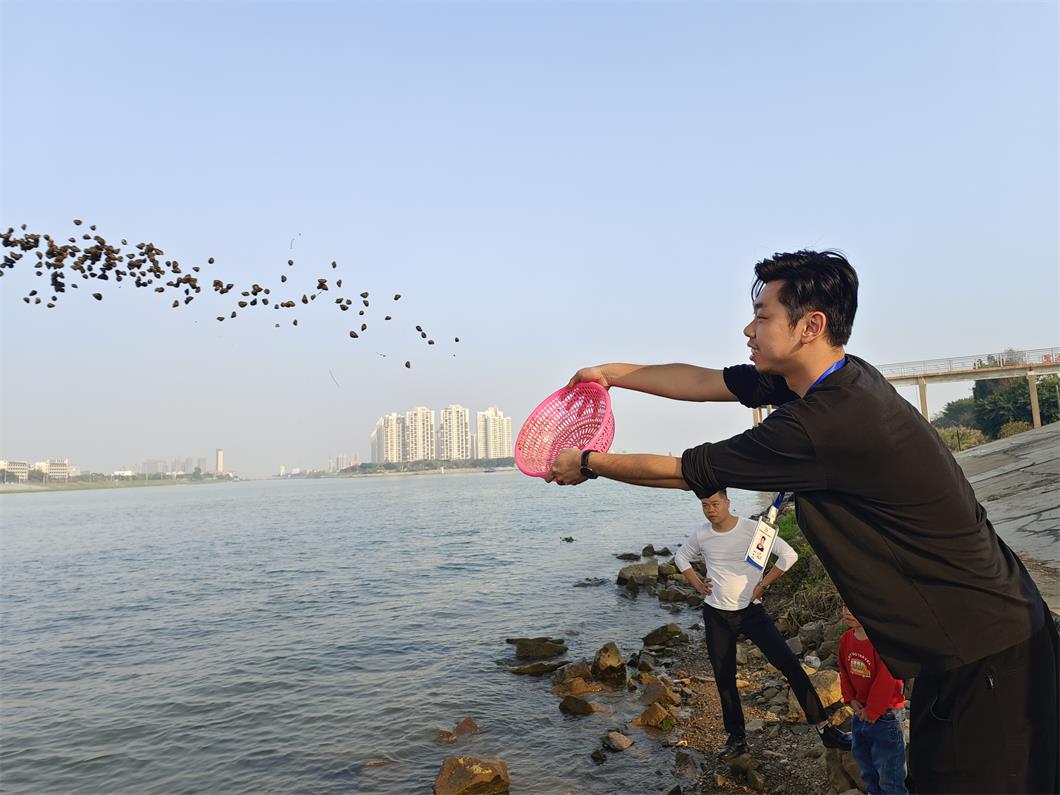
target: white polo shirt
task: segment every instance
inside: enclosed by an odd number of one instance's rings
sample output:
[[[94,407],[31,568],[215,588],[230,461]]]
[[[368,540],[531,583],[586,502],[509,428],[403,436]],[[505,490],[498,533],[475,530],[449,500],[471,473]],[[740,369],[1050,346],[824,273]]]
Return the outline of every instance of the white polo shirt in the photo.
[[[757,525],[756,521],[740,517],[734,527],[726,532],[716,532],[709,522],[705,522],[691,533],[675,554],[675,562],[681,573],[691,568],[691,561],[702,558],[705,562],[707,575],[713,582],[712,595],[704,597],[705,603],[722,610],[739,610],[749,605],[755,587],[761,579],[762,572],[746,561],[746,553]],[[772,553],[777,559],[775,565],[785,572],[798,560],[798,553],[778,535],[773,546]]]

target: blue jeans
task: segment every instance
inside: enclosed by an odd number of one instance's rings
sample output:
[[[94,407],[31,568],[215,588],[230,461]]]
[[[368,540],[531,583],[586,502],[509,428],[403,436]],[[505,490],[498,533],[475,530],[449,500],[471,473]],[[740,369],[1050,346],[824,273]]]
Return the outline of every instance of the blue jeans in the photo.
[[[855,715],[852,719],[852,755],[860,770],[869,795],[906,795],[907,791],[905,783],[906,776],[904,730],[904,710],[886,713],[873,723],[864,722]]]

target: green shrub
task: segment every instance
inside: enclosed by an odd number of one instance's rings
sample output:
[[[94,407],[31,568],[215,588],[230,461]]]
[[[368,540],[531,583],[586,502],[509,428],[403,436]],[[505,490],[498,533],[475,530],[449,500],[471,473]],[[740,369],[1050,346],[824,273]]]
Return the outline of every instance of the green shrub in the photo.
[[[1031,430],[1033,427],[1031,423],[1020,420],[1016,420],[1005,423],[1000,429],[998,435],[999,439],[1007,438],[1011,436]]]
[[[975,428],[958,426],[947,428],[938,429],[939,434],[945,444],[951,451],[956,452],[969,449],[985,443],[989,440],[983,432]]]
[[[841,604],[839,594],[820,561],[799,527],[794,512],[790,511],[782,515],[778,522],[779,535],[792,546],[799,555],[799,559],[793,568],[777,581],[770,591],[767,603],[769,610],[793,632],[805,622],[819,619],[833,620]]]

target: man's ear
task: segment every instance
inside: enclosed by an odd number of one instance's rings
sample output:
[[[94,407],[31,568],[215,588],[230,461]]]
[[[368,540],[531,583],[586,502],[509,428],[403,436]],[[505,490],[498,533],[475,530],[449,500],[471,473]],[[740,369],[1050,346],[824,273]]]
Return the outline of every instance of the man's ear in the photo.
[[[801,342],[805,344],[812,342],[824,335],[827,328],[827,317],[822,311],[811,311],[804,316],[802,323]]]

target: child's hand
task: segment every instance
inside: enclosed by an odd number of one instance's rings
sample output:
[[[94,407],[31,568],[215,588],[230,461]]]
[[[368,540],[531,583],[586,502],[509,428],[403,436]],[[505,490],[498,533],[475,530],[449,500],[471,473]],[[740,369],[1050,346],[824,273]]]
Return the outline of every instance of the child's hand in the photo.
[[[852,700],[848,703],[853,712],[860,717],[860,714],[863,710],[865,706],[856,700]]]

